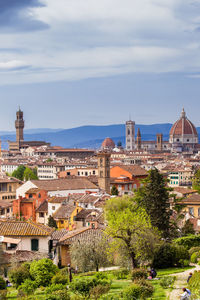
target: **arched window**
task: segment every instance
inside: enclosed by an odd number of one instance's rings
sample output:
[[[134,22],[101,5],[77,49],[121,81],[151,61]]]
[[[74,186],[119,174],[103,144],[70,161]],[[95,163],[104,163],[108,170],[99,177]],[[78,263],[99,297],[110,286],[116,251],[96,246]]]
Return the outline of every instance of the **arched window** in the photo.
[[[128,129],[127,134],[130,135],[130,129]]]

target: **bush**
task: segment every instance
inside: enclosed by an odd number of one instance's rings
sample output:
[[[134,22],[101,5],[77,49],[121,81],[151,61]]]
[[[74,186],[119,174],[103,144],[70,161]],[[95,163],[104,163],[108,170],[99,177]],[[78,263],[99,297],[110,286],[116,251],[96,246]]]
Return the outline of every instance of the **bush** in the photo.
[[[60,284],[53,284],[51,285],[45,289],[45,293],[47,294],[51,294],[56,291],[64,289],[66,289],[66,287],[64,285]]]
[[[172,287],[173,283],[174,284],[176,277],[168,276],[166,276],[162,278],[159,283],[160,283],[161,287],[165,288],[163,289],[167,289],[171,287]]]
[[[154,256],[153,263],[153,267],[162,269],[163,268],[168,268],[181,265],[181,260],[185,260],[189,259],[189,254],[187,250],[182,246],[175,245],[167,243],[162,245],[161,245],[155,253]]]
[[[125,268],[121,268],[123,269],[120,269],[112,271],[113,276],[117,279],[119,280],[122,279],[126,279],[129,273],[129,270]]]
[[[190,258],[191,263],[197,263],[198,259],[200,255],[198,252],[194,252],[191,256],[191,260]]]
[[[6,282],[3,278],[3,277],[0,276],[0,290],[2,290],[6,289]]]
[[[195,271],[189,281],[189,286],[190,290],[194,293],[198,293],[200,289],[200,273],[199,271]]]
[[[10,280],[17,289],[26,279],[30,279],[29,265],[28,264],[24,264],[20,266],[13,269],[9,272],[9,278]]]
[[[45,296],[45,300],[70,300],[70,297],[66,289],[61,289],[63,290],[59,290],[55,291],[51,294]]]
[[[190,261],[186,259],[180,259],[178,264],[182,267],[188,267],[190,265]]]
[[[36,282],[35,282],[30,279],[27,279],[17,288],[27,295],[32,294],[35,290],[38,287]]]
[[[200,247],[200,235],[187,235],[189,236],[182,237],[174,240],[174,242],[178,245],[179,245],[183,246],[189,250],[190,249],[194,247]]]
[[[191,257],[193,253],[198,252],[200,252],[200,247],[192,247],[189,251],[189,253],[190,257]]]
[[[143,269],[134,269],[131,274],[131,277],[132,281],[144,279],[148,278],[147,277],[147,271]]]
[[[6,300],[7,298],[7,290],[6,289],[4,290],[0,290],[0,300]]]
[[[98,285],[94,287],[90,290],[90,296],[91,298],[96,300],[98,299],[104,294],[108,293],[109,289],[110,291],[110,286],[109,284],[107,285]]]
[[[69,282],[67,275],[62,275],[59,271],[57,274],[52,277],[51,282],[53,284],[60,284],[64,285],[68,284],[68,280]]]
[[[96,278],[99,279],[108,279],[108,275],[104,272],[97,272],[95,275]]]
[[[76,278],[75,281],[74,279],[70,285],[70,289],[75,293],[81,294],[81,295],[85,297],[89,295],[91,290],[96,286],[100,285],[105,286],[110,285],[110,282],[104,279],[105,280],[100,280],[96,278]]]
[[[143,287],[142,297],[145,298],[151,297],[154,291],[154,289],[153,285],[149,282],[143,279],[141,279],[136,281],[133,283],[140,285],[142,287]]]
[[[135,283],[130,286],[124,290],[123,295],[123,299],[126,300],[141,299],[145,299],[152,296],[154,290],[153,286],[148,283],[145,283],[145,285],[143,281],[143,285],[139,284],[140,283]]]
[[[38,261],[34,261],[31,263],[30,270],[30,274],[31,276],[37,284],[39,288],[39,286],[48,286],[50,283],[52,278],[58,271],[58,270],[57,266],[53,264],[53,262],[49,259],[47,259],[45,258]]]

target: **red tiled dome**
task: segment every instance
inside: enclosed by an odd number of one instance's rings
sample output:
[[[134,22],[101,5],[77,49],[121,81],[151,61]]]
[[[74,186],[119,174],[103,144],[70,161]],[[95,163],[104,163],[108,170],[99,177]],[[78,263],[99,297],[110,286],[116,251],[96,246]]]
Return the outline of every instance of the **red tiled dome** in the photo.
[[[172,127],[170,131],[170,136],[181,135],[189,135],[198,136],[197,130],[196,129],[193,123],[189,120],[187,118],[184,109],[181,116],[181,117]]]
[[[102,148],[113,148],[111,149],[115,148],[115,144],[113,140],[110,138],[106,138],[102,143]]]

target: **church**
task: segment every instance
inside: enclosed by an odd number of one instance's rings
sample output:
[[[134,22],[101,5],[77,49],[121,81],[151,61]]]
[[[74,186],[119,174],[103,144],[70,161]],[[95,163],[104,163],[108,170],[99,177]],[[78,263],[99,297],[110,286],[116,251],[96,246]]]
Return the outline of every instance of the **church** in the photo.
[[[154,152],[163,152],[163,151],[179,153],[184,152],[199,152],[200,148],[197,131],[193,123],[187,118],[185,110],[183,108],[180,118],[175,122],[170,131],[169,136],[169,141],[164,141],[162,133],[157,134],[156,141],[143,141],[141,133],[139,128],[135,139],[135,122],[130,120],[126,122],[126,150],[129,151],[136,151],[134,150],[141,151],[139,150]]]

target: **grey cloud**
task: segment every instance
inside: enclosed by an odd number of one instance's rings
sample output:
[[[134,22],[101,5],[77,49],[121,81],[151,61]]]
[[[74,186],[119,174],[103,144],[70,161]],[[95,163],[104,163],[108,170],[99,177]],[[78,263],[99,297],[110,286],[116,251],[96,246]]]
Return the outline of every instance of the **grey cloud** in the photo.
[[[39,1],[41,0],[0,0],[0,32],[7,32],[28,31],[41,30],[49,27],[49,25],[41,21],[37,20],[33,18],[28,14],[28,10],[35,7],[40,7],[45,6]]]

